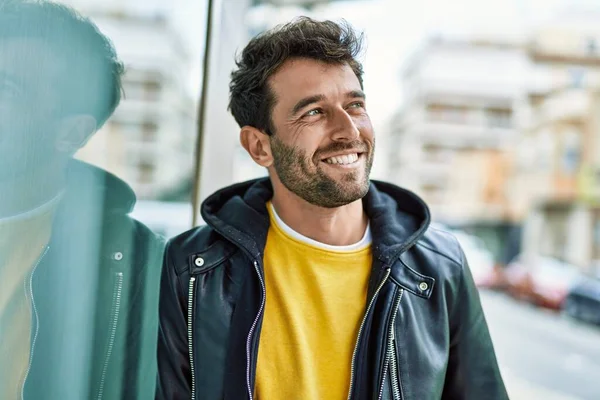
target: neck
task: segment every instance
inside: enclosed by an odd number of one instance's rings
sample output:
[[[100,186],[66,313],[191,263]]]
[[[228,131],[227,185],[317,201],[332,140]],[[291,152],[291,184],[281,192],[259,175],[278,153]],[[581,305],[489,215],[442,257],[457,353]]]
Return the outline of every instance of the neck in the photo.
[[[32,210],[49,201],[59,194],[65,185],[65,180],[64,171],[60,169],[46,168],[41,168],[40,170],[34,171],[27,171],[8,177],[0,178],[0,193],[9,194],[8,196],[3,195],[0,200],[0,218],[4,218],[14,216]]]
[[[339,246],[351,245],[360,241],[363,237],[368,224],[368,218],[363,209],[361,200],[355,201],[344,206],[333,208],[320,207],[307,202],[284,187],[278,187],[274,187],[274,194],[272,202],[278,215],[290,228],[303,235],[319,242],[330,245]]]

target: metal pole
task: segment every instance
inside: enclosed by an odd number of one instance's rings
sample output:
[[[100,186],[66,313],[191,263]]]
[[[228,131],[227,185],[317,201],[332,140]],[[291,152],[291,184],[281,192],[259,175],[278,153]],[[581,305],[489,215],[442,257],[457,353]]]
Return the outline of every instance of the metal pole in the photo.
[[[205,130],[205,120],[209,79],[209,72],[211,49],[213,22],[213,12],[214,0],[207,0],[207,17],[205,41],[203,56],[203,65],[201,85],[201,90],[198,108],[197,119],[197,131],[195,153],[195,166],[192,197],[192,226],[197,227],[200,204],[200,194],[202,170],[203,147]]]

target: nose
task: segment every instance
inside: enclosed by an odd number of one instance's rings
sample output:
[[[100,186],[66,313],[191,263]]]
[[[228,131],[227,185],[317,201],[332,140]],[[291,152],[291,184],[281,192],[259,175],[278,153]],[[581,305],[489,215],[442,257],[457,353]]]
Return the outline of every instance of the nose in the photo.
[[[352,141],[357,139],[360,135],[360,131],[352,117],[344,109],[338,109],[334,114],[332,120],[332,132],[331,136],[333,141]]]

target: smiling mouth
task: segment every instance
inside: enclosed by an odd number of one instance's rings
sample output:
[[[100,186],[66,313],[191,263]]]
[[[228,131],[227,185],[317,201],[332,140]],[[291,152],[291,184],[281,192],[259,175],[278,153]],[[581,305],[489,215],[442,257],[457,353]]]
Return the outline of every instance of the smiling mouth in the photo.
[[[349,166],[357,163],[359,160],[362,153],[351,153],[346,155],[335,156],[324,159],[322,161],[328,164],[345,166]]]

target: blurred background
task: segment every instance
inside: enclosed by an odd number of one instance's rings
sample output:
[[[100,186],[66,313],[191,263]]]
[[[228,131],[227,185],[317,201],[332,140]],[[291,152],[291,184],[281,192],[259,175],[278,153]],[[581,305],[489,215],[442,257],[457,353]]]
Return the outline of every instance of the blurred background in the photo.
[[[202,222],[193,210],[213,191],[231,183],[265,175],[238,144],[238,128],[227,110],[229,74],[234,66],[234,56],[252,36],[301,14],[320,19],[345,19],[366,35],[367,47],[363,59],[369,112],[377,133],[378,149],[372,177],[389,181],[417,192],[430,205],[437,227],[453,232],[463,245],[481,295],[504,376],[512,399],[600,399],[600,178],[600,2],[552,0],[365,0],[343,1],[310,0],[66,0],[69,4],[94,20],[113,41],[127,68],[124,85],[126,97],[113,117],[76,157],[111,171],[131,185],[140,199],[133,215],[167,238]]]

